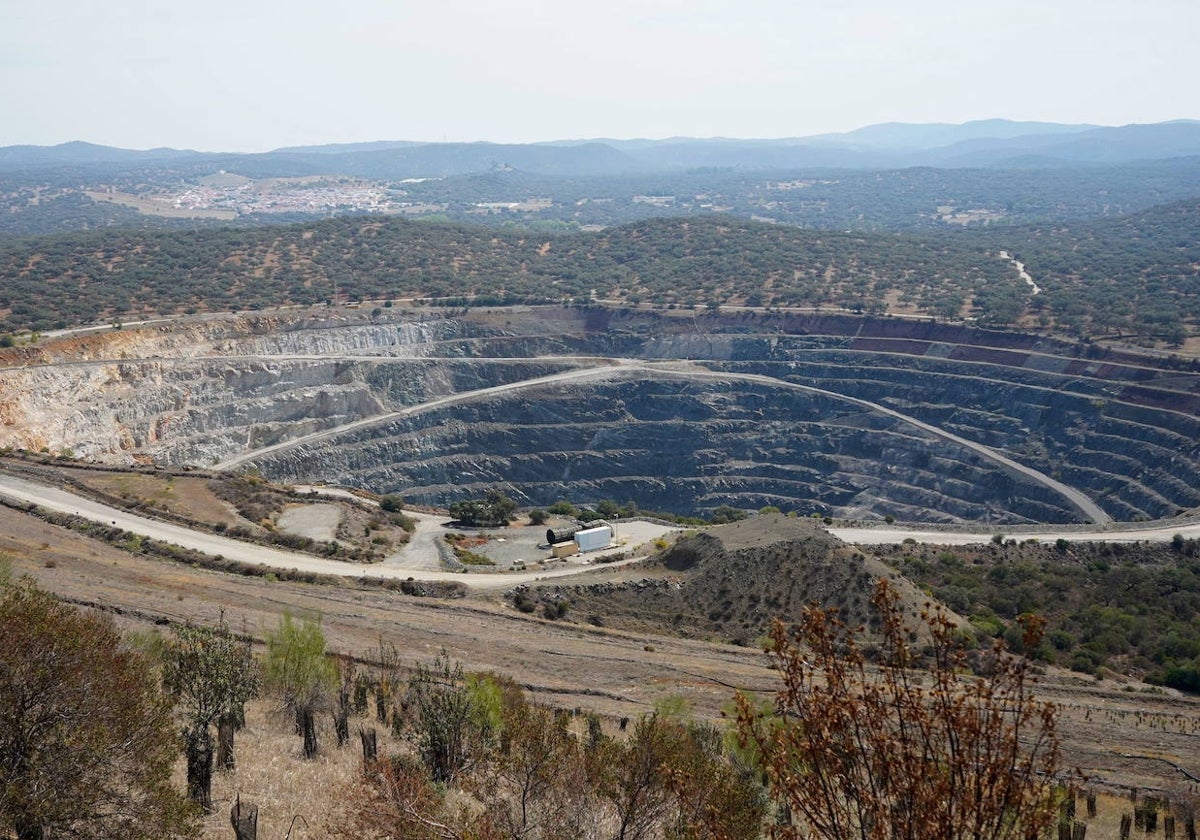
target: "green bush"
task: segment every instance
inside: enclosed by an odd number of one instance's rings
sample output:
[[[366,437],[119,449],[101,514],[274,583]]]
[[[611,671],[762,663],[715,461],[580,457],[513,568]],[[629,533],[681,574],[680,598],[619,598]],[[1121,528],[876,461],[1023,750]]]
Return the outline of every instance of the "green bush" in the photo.
[[[1195,662],[1188,664],[1175,666],[1168,669],[1162,681],[1166,686],[1190,693],[1200,693],[1200,663]]]
[[[547,510],[551,514],[560,516],[575,517],[578,513],[577,507],[565,500],[561,500],[551,505]]]

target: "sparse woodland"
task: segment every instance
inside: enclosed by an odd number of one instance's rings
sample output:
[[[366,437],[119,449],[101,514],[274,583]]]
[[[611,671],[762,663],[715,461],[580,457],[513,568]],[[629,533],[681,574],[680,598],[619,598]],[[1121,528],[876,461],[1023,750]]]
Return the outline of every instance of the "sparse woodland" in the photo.
[[[446,652],[412,670],[401,669],[394,641],[384,640],[354,660],[330,658],[318,620],[286,617],[267,633],[265,656],[253,655],[248,640],[224,623],[212,628],[187,626],[123,641],[107,621],[58,602],[26,581],[7,578],[0,592],[0,631],[22,645],[4,645],[0,687],[0,835],[26,840],[57,837],[196,836],[205,813],[213,809],[211,779],[239,762],[234,740],[252,696],[276,711],[274,725],[295,740],[284,761],[319,764],[321,755],[351,752],[360,768],[320,813],[272,816],[272,826],[291,820],[297,836],[431,838],[654,838],[1033,837],[1087,823],[1067,814],[1066,776],[1058,766],[1054,706],[1037,700],[1030,660],[1003,651],[967,651],[951,621],[931,612],[922,626],[908,626],[893,591],[884,583],[877,591],[870,640],[863,642],[828,613],[813,607],[794,631],[777,625],[770,648],[781,678],[777,696],[730,697],[730,718],[720,724],[693,719],[683,704],[667,700],[635,720],[605,721],[583,709],[572,712],[537,705],[508,677],[465,672]],[[34,676],[66,665],[80,685],[98,685],[97,666],[124,686],[141,685],[138,702],[116,705],[102,690],[73,695],[68,682]],[[206,837],[257,838],[258,805],[239,796],[224,833],[212,834],[216,814],[204,820]],[[118,736],[127,752],[113,753],[107,708],[138,735]],[[171,764],[185,765],[190,806],[173,787]],[[1162,813],[1179,822],[1183,837],[1189,813],[1178,808]],[[1028,624],[1030,649],[1041,626]]]
[[[951,322],[968,318],[985,325],[1056,329],[1077,337],[1101,338],[1122,335],[1150,343],[1180,346],[1200,312],[1195,231],[1198,204],[1194,201],[1153,208],[1129,217],[1075,222],[1069,227],[1014,227],[1003,230],[923,234],[805,230],[713,216],[643,220],[597,233],[534,233],[446,223],[346,217],[295,225],[167,231],[116,230],[0,241],[0,308],[9,312],[0,326],[6,333],[129,319],[150,314],[253,310],[285,305],[413,298],[449,307],[602,301],[676,308],[734,305],[828,309],[876,315],[900,308]],[[1043,290],[1036,297],[999,253],[1003,249],[1023,259]]]

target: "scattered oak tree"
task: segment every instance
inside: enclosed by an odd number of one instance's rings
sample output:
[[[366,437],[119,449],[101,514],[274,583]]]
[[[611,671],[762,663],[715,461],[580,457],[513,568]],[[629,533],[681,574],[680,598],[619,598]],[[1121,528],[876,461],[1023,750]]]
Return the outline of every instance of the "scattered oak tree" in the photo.
[[[126,647],[109,619],[73,609],[26,581],[0,586],[0,755],[0,835],[26,840],[68,836],[85,840],[119,837],[130,840],[193,836],[192,807],[168,785],[176,752],[170,700],[161,693],[156,675],[144,657]]]
[[[886,581],[881,581],[872,600],[881,619],[878,663],[874,668],[842,623],[818,607],[808,608],[793,636],[777,621],[771,633],[772,655],[784,681],[773,711],[765,713],[744,696],[737,699],[740,742],[756,756],[787,819],[772,829],[774,837],[878,840],[952,838],[1021,838],[1042,836],[1055,822],[1053,779],[1059,757],[1054,705],[1035,699],[1029,659],[1010,655],[1000,643],[977,662],[973,677],[955,624],[941,612],[922,613],[929,648],[919,654],[909,646],[910,635],[897,594]],[[1041,631],[1040,621],[1027,621],[1024,651],[1036,650]]]
[[[488,490],[483,499],[466,500],[453,503],[449,508],[450,515],[457,521],[466,526],[475,527],[491,527],[507,525],[515,513],[516,505],[506,494],[497,489]]]
[[[307,619],[298,622],[289,614],[284,614],[277,628],[267,634],[267,652],[264,665],[264,681],[266,686],[281,695],[287,708],[294,717],[297,734],[302,735],[304,758],[314,759],[319,751],[316,727],[316,713],[327,705],[331,692],[338,682],[338,672],[336,666],[325,654],[326,641],[318,621]]]
[[[177,629],[164,651],[163,684],[182,709],[187,723],[184,732],[189,797],[206,810],[212,810],[211,783],[213,767],[213,742],[211,726],[218,724],[220,741],[218,765],[231,769],[233,765],[233,734],[236,727],[244,718],[244,704],[258,692],[258,672],[249,641],[239,640],[222,620],[216,628],[186,625]]]
[[[395,494],[387,494],[379,498],[379,506],[384,512],[393,513],[399,513],[403,511],[404,507],[404,498]]]

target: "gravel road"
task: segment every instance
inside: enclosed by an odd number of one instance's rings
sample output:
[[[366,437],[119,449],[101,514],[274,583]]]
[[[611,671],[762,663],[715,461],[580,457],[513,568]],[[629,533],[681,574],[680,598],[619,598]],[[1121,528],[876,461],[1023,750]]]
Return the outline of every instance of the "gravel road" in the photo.
[[[638,557],[600,567],[569,564],[556,568],[525,572],[477,574],[451,573],[438,567],[433,541],[448,519],[427,514],[414,514],[419,524],[410,546],[378,565],[360,566],[242,542],[233,539],[143,517],[87,499],[60,489],[12,476],[0,475],[0,495],[120,528],[142,536],[240,562],[328,575],[436,581],[455,580],[477,590],[505,589],[516,585],[616,568],[642,559]],[[1153,525],[1141,528],[1099,528],[1052,531],[1005,532],[1005,537],[1018,540],[1037,539],[1043,542],[1103,540],[1121,542],[1144,541],[1170,541],[1176,533],[1188,537],[1200,537],[1200,523]],[[847,542],[866,545],[899,543],[908,538],[932,544],[974,544],[990,542],[993,532],[906,529],[891,526],[882,528],[832,528],[830,533]],[[671,529],[654,526],[638,537],[654,539],[656,528],[663,532]]]
[[[1031,539],[1053,543],[1060,538],[1073,542],[1101,541],[1108,542],[1170,542],[1177,533],[1186,538],[1200,538],[1200,523],[1165,525],[1154,523],[1142,528],[1120,525],[1109,528],[1103,527],[1067,530],[1011,531],[1001,528],[988,532],[973,532],[953,530],[924,530],[890,526],[878,528],[828,528],[829,532],[845,542],[864,545],[896,544],[910,538],[922,543],[953,545],[981,544],[991,542],[995,533],[1003,533],[1005,539],[1013,539],[1019,542]]]
[[[22,502],[32,503],[57,512],[77,515],[90,520],[114,526],[145,537],[247,564],[261,564],[274,568],[329,575],[435,581],[455,580],[473,589],[504,589],[520,584],[554,578],[585,574],[594,571],[595,567],[569,565],[549,570],[496,574],[458,574],[439,569],[384,564],[361,566],[252,544],[140,516],[78,496],[63,490],[12,476],[0,475],[0,495]],[[607,570],[631,561],[603,566]]]

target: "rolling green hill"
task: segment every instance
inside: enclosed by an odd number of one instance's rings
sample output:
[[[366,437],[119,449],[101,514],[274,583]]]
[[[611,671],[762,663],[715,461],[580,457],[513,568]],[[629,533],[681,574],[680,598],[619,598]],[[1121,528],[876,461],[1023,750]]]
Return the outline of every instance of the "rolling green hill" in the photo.
[[[1091,339],[1119,335],[1170,346],[1183,343],[1200,311],[1200,200],[1152,208],[1126,217],[1052,226],[971,229],[954,234],[915,235],[804,230],[716,216],[646,220],[593,233],[553,234],[356,215],[287,226],[166,231],[112,230],[13,240],[0,244],[0,311],[7,314],[0,331],[44,329],[163,313],[260,309],[279,305],[368,300],[431,299],[447,305],[605,301],[619,305],[653,304],[671,307],[735,305],[819,308],[871,314],[908,313],[1001,326],[1056,328]],[[1024,260],[1043,292],[1035,296],[1000,250]]]
[[[883,311],[885,295],[902,293],[926,312],[955,315],[975,289],[999,285],[1020,296],[1025,292],[1012,267],[985,249],[965,240],[930,240],[890,234],[854,234],[806,231],[723,218],[651,220],[593,234],[542,236],[470,226],[361,217],[350,217],[284,227],[167,232],[113,231],[19,240],[0,247],[0,309],[10,311],[4,329],[41,329],[155,313],[252,309],[277,305],[322,303],[338,293],[340,299],[449,298],[463,304],[600,299],[680,305],[730,303],[836,306],[861,311]]]

